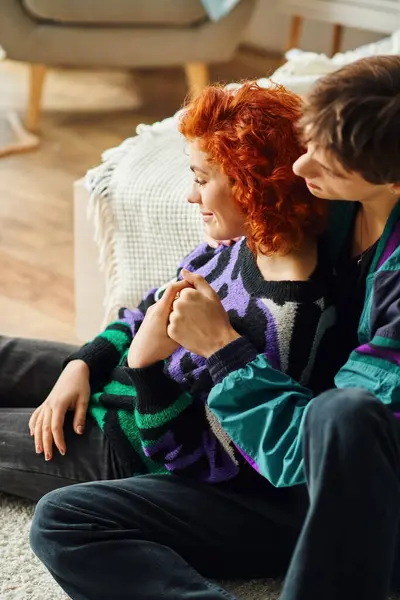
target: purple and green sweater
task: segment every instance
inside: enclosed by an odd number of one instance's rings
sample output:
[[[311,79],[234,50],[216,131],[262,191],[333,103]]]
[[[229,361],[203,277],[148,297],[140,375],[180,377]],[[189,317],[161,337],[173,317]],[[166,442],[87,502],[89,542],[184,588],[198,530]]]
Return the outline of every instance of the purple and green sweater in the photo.
[[[182,348],[177,349],[169,359],[144,369],[130,369],[126,363],[129,346],[144,318],[147,308],[160,298],[166,286],[150,291],[136,309],[121,309],[118,321],[112,323],[98,336],[68,359],[83,359],[89,366],[92,392],[89,411],[113,446],[121,461],[127,465],[133,475],[154,472],[174,473],[214,483],[231,479],[236,476],[243,465],[255,465],[244,449],[225,432],[207,404],[210,392],[241,366],[253,362],[260,354],[276,369],[295,379],[302,385],[318,391],[321,386],[321,369],[317,358],[328,343],[335,320],[335,310],[331,300],[331,268],[321,252],[318,266],[308,281],[264,281],[245,239],[230,248],[213,249],[205,244],[200,245],[181,263],[178,273],[182,267],[202,275],[217,292],[233,327],[242,336],[206,360]]]

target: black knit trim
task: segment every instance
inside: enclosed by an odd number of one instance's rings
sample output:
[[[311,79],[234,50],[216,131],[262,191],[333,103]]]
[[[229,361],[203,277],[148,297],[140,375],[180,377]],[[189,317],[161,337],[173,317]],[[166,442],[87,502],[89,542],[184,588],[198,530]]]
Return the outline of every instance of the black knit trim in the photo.
[[[266,281],[263,276],[257,264],[255,256],[248,247],[246,239],[241,242],[237,261],[245,288],[250,295],[262,298],[269,298],[277,304],[282,305],[287,302],[297,302],[301,303],[312,302],[317,300],[325,295],[327,283],[326,280],[326,261],[324,252],[320,248],[318,254],[318,265],[307,281]]]
[[[217,352],[210,356],[207,360],[207,367],[215,384],[220,383],[226,376],[235,371],[246,366],[249,362],[254,361],[258,354],[257,349],[244,337],[240,337],[227,345]]]
[[[134,395],[130,396],[131,395],[111,394],[103,392],[99,398],[103,406],[108,409],[112,409],[116,408],[125,410],[126,411],[133,411],[136,404],[136,398]]]
[[[140,413],[145,414],[154,414],[163,410],[175,402],[175,401],[183,392],[182,388],[175,381],[164,373],[164,361],[160,361],[150,366],[145,368],[132,369],[128,368],[124,369],[135,386],[137,393],[136,406]]]
[[[69,363],[75,360],[81,360],[88,365],[90,374],[90,382],[98,387],[99,383],[106,380],[112,370],[120,360],[120,354],[117,348],[109,340],[99,337],[94,339],[91,343],[85,345],[76,352],[72,354],[64,361],[63,368]]]

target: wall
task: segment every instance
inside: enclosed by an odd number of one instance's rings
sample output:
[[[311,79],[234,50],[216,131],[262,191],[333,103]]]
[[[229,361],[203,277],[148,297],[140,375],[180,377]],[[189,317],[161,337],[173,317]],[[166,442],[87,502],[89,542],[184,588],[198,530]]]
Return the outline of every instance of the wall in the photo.
[[[274,51],[281,52],[285,49],[289,31],[289,18],[280,14],[277,8],[280,0],[260,0],[244,37],[244,42]],[[329,54],[332,35],[332,27],[328,24],[306,20],[303,29],[301,49],[322,52]],[[342,48],[344,50],[352,49],[366,43],[374,42],[383,37],[383,35],[357,29],[346,28],[344,34]]]

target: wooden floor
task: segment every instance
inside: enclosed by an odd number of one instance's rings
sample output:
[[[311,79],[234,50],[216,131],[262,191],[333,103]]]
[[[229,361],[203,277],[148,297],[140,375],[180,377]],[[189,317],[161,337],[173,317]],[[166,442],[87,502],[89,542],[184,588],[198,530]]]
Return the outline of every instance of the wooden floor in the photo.
[[[139,122],[151,122],[171,115],[180,105],[186,92],[184,77],[179,69],[165,71],[152,71],[136,73],[87,73],[61,72],[53,74],[46,89],[45,110],[41,124],[42,143],[39,150],[28,154],[11,156],[0,160],[0,334],[32,336],[75,342],[73,284],[72,183],[100,161],[100,155],[103,150],[116,145],[133,133]],[[0,66],[1,111],[7,108],[22,108],[26,95],[26,69],[4,61]],[[213,80],[235,81],[245,77],[259,77],[265,75],[270,66],[259,62],[250,66],[248,56],[212,71]]]

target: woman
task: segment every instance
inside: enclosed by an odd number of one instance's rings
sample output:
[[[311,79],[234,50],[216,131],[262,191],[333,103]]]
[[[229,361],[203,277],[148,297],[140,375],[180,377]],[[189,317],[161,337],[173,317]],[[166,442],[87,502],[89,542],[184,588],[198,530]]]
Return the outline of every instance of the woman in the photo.
[[[242,241],[224,251],[202,244],[184,260],[178,271],[179,281],[166,288],[151,290],[136,310],[122,309],[119,321],[113,323],[93,341],[69,357],[67,365],[46,401],[32,413],[29,423],[38,454],[44,453],[47,464],[34,463],[28,470],[39,471],[29,496],[37,498],[50,489],[73,482],[70,469],[80,467],[80,480],[96,479],[97,465],[102,465],[102,475],[112,479],[148,473],[172,473],[214,484],[228,481],[248,472],[253,475],[245,450],[232,443],[208,410],[206,402],[209,392],[234,365],[235,343],[241,343],[241,359],[253,360],[255,353],[264,353],[274,366],[317,391],[321,388],[321,370],[315,359],[327,339],[333,321],[330,297],[330,268],[315,240],[325,224],[324,204],[311,195],[302,181],[292,172],[292,163],[301,153],[295,126],[300,114],[300,101],[295,95],[278,86],[264,89],[249,81],[235,92],[217,86],[209,88],[185,110],[180,127],[190,146],[191,167],[195,178],[189,201],[199,205],[207,234],[217,240],[246,236]],[[189,302],[196,306],[193,272],[210,283],[210,305],[222,315],[223,322],[213,334],[216,348],[230,344],[231,355],[216,355],[208,345],[206,354],[199,346],[194,352],[173,340],[175,328],[180,326],[180,310]],[[64,437],[64,418],[69,408],[74,410],[73,429],[87,439],[78,456],[74,449],[80,437]],[[19,494],[25,495],[23,482],[25,470],[12,474],[13,482],[20,480]],[[53,456],[53,441],[62,456]],[[165,326],[165,315],[170,315],[168,333]],[[89,414],[84,432],[87,405]],[[7,478],[1,488],[7,491]],[[50,478],[54,468],[58,477]],[[243,347],[243,335],[249,342]],[[83,459],[85,470],[78,464]]]

